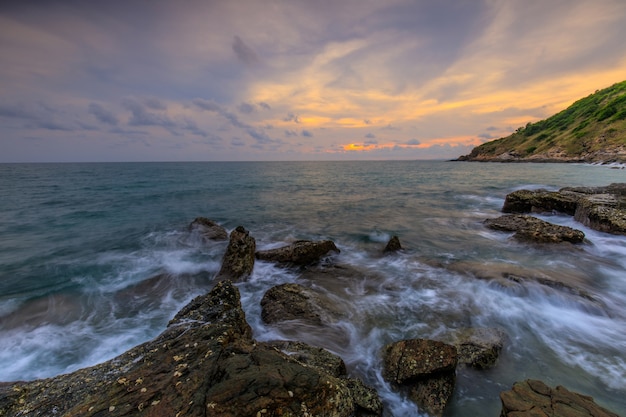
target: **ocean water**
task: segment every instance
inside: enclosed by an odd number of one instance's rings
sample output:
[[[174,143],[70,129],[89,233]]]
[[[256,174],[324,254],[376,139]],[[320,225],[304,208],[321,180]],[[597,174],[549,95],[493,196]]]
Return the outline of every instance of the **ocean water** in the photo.
[[[0,164],[0,381],[29,380],[53,376],[105,361],[161,333],[172,316],[193,297],[211,290],[227,242],[207,243],[187,230],[194,217],[207,216],[230,230],[241,225],[250,231],[260,249],[280,246],[297,239],[332,239],[342,251],[329,260],[363,271],[357,278],[311,280],[293,271],[259,261],[247,282],[238,284],[247,318],[258,340],[295,339],[326,348],[342,356],[351,373],[376,388],[384,401],[387,416],[418,416],[417,407],[393,391],[380,377],[380,350],[386,343],[407,338],[440,338],[451,330],[468,327],[498,327],[508,335],[496,368],[482,371],[459,367],[454,396],[445,416],[498,416],[500,408],[499,392],[509,389],[515,381],[534,378],[595,397],[596,402],[626,416],[626,237],[595,232],[562,215],[541,215],[546,220],[584,230],[589,242],[583,245],[533,245],[514,242],[509,234],[486,230],[481,221],[498,216],[506,194],[517,189],[607,185],[613,182],[626,182],[626,170],[617,167],[565,164],[488,164],[434,161],[362,162],[251,162],[56,164]],[[260,300],[267,289],[286,281],[311,286],[333,298],[347,319],[323,329],[300,325],[265,326],[260,319]],[[590,293],[595,302],[565,290],[534,284],[511,286],[484,277],[501,276],[503,272],[557,279]],[[397,234],[405,250],[393,256],[380,256],[388,238]]]

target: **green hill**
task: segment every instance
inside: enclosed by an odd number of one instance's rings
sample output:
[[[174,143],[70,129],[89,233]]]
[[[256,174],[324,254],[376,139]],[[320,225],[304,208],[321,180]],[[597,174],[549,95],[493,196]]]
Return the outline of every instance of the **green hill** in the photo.
[[[469,155],[462,156],[457,160],[468,161],[530,162],[626,162],[626,80],[578,100],[566,109],[544,120],[528,124],[509,136],[485,143],[474,148]]]

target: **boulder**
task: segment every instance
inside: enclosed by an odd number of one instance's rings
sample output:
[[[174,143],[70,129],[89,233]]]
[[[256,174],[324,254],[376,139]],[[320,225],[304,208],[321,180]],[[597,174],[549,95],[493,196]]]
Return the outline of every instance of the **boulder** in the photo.
[[[595,194],[582,197],[579,202],[577,209],[574,215],[575,220],[593,229],[614,234],[626,235],[626,197],[614,194]]]
[[[501,417],[618,417],[618,415],[597,405],[591,397],[572,392],[561,386],[551,388],[541,381],[535,380],[527,380],[522,382],[518,382],[513,385],[512,389],[501,393],[502,408]]]
[[[228,240],[228,234],[226,229],[221,226],[213,221],[205,217],[198,217],[192,221],[189,226],[189,231],[199,233],[204,239],[211,240]]]
[[[503,346],[506,335],[502,330],[495,328],[463,328],[454,331],[444,337],[443,341],[457,347],[458,362],[479,369],[487,369],[495,366],[500,352]]]
[[[274,249],[259,251],[256,252],[256,258],[260,260],[278,263],[281,264],[303,266],[315,263],[331,251],[338,253],[341,252],[331,240],[317,241],[299,240],[290,245]]]
[[[245,228],[239,226],[231,232],[228,246],[222,260],[221,268],[216,278],[219,280],[227,280],[238,281],[243,280],[251,274],[254,266],[255,259],[254,255],[256,247],[256,243],[254,239]]]
[[[543,243],[558,243],[562,242],[579,243],[583,242],[585,237],[584,232],[565,226],[555,225],[532,216],[516,214],[511,214],[502,216],[498,218],[485,220],[484,223],[490,229],[501,231],[515,232],[514,238],[524,241],[531,241]]]
[[[593,229],[614,234],[626,235],[626,183],[616,183],[601,187],[567,187],[557,191],[535,190],[518,190],[506,196],[502,211],[508,213],[557,212],[568,214],[574,216],[575,220]]]
[[[562,193],[553,191],[539,190],[519,190],[507,195],[502,210],[504,213],[508,213],[555,212],[553,211],[574,215],[577,206],[578,196],[574,193]]]
[[[261,314],[262,319],[265,323],[272,324],[292,320],[300,320],[309,324],[316,325],[326,325],[335,322],[341,317],[341,313],[337,310],[334,303],[323,295],[311,289],[295,283],[287,283],[270,288],[264,295],[261,301],[261,305],[262,309]]]
[[[408,393],[409,398],[431,415],[441,416],[445,407],[453,393],[455,381],[455,372],[457,364],[457,349],[453,346],[442,342],[424,339],[411,339],[397,342],[387,345],[383,350],[383,377],[395,387]]]
[[[163,333],[153,340],[138,346],[110,361],[69,374],[43,380],[0,384],[0,411],[3,416],[114,416],[215,416],[244,417],[258,415],[331,415],[336,416],[381,415],[381,408],[364,409],[361,404],[367,404],[363,389],[369,393],[372,405],[376,404],[377,396],[373,391],[352,380],[335,376],[318,367],[306,365],[272,346],[254,341],[241,306],[238,289],[229,281],[221,281],[208,294],[195,298],[176,315]]]
[[[388,242],[386,246],[383,251],[383,253],[391,253],[396,252],[402,249],[399,238],[397,236],[393,236]]]

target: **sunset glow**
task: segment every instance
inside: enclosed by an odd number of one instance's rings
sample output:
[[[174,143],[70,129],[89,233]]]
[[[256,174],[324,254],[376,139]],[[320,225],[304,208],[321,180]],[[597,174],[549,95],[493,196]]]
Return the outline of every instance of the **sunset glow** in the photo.
[[[35,6],[25,2],[0,7],[0,52],[4,58],[0,71],[3,95],[0,101],[0,162],[75,160],[256,160],[323,159],[329,155],[368,159],[406,159],[453,158],[469,152],[477,144],[508,135],[520,126],[551,116],[581,98],[626,78],[626,3],[620,0],[575,1],[560,3],[514,1],[465,3],[398,0],[390,3],[331,2],[318,5],[308,2],[276,2],[270,9],[264,1],[212,2],[163,3],[153,9],[131,0],[125,6],[66,1]]]

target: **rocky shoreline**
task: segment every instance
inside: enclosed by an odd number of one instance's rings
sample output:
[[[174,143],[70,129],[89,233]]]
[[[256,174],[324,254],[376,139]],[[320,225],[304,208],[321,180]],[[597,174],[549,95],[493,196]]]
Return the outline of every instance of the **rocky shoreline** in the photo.
[[[254,238],[241,225],[229,234],[219,225],[206,218],[197,218],[190,225],[190,230],[208,240],[229,240],[213,289],[207,294],[197,297],[179,311],[160,335],[107,362],[57,377],[27,382],[0,383],[0,416],[259,416],[380,416],[384,414],[383,404],[376,391],[359,380],[348,376],[342,359],[328,351],[296,341],[259,342],[252,337],[252,330],[247,322],[236,283],[245,280],[251,273],[256,259],[275,263],[286,268],[297,268],[312,279],[323,274],[354,274],[352,267],[325,262],[330,254],[339,250],[333,241],[298,241],[278,249],[257,252]],[[495,328],[468,328],[451,331],[440,340],[416,339],[398,340],[384,347],[380,353],[385,381],[432,416],[442,416],[454,389],[457,366],[469,366],[480,370],[497,366],[498,355],[508,339],[503,331]],[[585,188],[566,188],[558,191],[520,190],[506,196],[502,218],[485,220],[485,227],[514,234],[516,240],[544,244],[586,244],[583,232],[547,223],[527,213],[556,212],[568,214],[587,226],[605,232],[626,235],[626,184],[613,184],[607,187]],[[552,388],[539,381],[528,380],[516,383],[511,390],[501,392],[502,416],[618,416],[596,405],[592,398],[571,392],[561,386]],[[297,284],[284,284],[268,289],[261,303],[262,321],[273,326],[297,319],[315,326],[323,327],[341,318],[331,301],[312,288]],[[528,277],[504,271],[499,278],[519,285],[531,281],[575,294],[581,301],[601,310],[603,304],[585,291],[544,277]],[[395,235],[381,252],[381,256],[392,256],[403,248]],[[481,273],[466,266],[459,270],[481,279]]]

